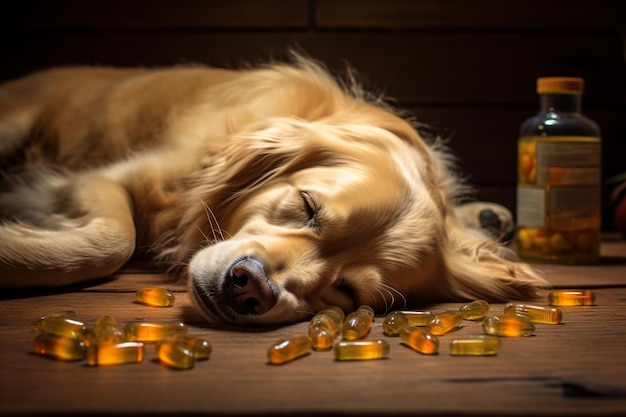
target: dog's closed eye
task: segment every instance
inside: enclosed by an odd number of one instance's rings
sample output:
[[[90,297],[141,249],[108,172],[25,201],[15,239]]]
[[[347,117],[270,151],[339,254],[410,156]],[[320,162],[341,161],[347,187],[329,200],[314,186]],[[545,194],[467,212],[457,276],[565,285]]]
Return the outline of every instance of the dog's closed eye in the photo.
[[[315,198],[311,193],[303,191],[301,194],[303,201],[305,210],[307,214],[309,220],[307,225],[316,230],[320,227],[318,214],[320,210],[319,204]]]

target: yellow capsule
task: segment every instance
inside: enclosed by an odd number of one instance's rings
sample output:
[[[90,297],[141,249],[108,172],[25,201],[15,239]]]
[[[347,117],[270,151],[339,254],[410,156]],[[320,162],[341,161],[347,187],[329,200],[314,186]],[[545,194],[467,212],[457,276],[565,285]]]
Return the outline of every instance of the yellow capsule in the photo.
[[[489,305],[486,301],[482,300],[476,300],[469,303],[465,304],[459,308],[464,320],[477,320],[482,319],[488,314],[489,310]]]
[[[474,335],[468,335],[453,339],[450,344],[450,355],[457,356],[485,356],[496,355],[501,345],[500,339],[496,336],[484,334],[478,334]]]
[[[334,316],[339,323],[343,322],[345,318],[345,314],[343,310],[340,307],[336,306],[329,306],[319,312],[329,315]]]
[[[47,313],[39,318],[39,319],[32,323],[34,327],[35,326],[41,321],[48,317],[73,318],[76,314],[75,311],[71,310],[66,310],[62,311],[58,311],[52,312]]]
[[[407,318],[409,325],[416,326],[426,327],[435,315],[430,311],[417,310],[415,311],[401,311]]]
[[[158,357],[161,363],[169,367],[180,369],[191,369],[195,364],[196,359],[193,351],[183,344],[176,341],[170,338],[161,341],[157,345],[157,351]]]
[[[169,336],[183,334],[187,334],[187,327],[184,323],[176,321],[140,321],[127,323],[124,330],[125,337],[127,341],[136,341],[148,343],[152,342],[156,342]]]
[[[105,315],[98,318],[94,327],[94,331],[100,345],[107,344],[114,344],[121,343],[125,341],[124,331],[123,330],[115,318],[109,315]]]
[[[401,311],[393,311],[386,316],[384,320],[382,325],[384,334],[388,336],[398,336],[403,328],[408,325],[408,319],[406,315]]]
[[[68,337],[76,338],[80,336],[81,331],[86,328],[83,322],[60,316],[48,315],[36,321],[34,325],[36,332],[44,332],[56,334]]]
[[[328,309],[320,312],[313,317],[310,321],[310,325],[319,324],[326,327],[331,333],[335,337],[340,331],[343,318],[343,314],[339,315],[336,311]]]
[[[270,347],[267,353],[269,362],[273,364],[282,364],[303,356],[309,354],[312,348],[309,336],[300,335],[279,341]]]
[[[97,363],[97,359],[98,337],[93,328],[87,327],[80,332],[79,339],[85,344],[86,352],[87,364],[94,367]]]
[[[165,289],[161,288],[142,288],[136,291],[136,301],[140,303],[152,306],[159,307],[168,307],[173,306],[175,302],[175,298],[173,294],[169,291]]]
[[[463,317],[461,313],[457,310],[449,310],[434,315],[430,322],[428,324],[428,330],[434,335],[442,335],[452,330],[460,325],[463,321]]]
[[[88,353],[87,358],[88,365],[93,366],[100,366],[133,363],[138,363],[142,362],[144,354],[144,345],[140,342],[122,342],[122,343],[99,345],[91,351],[93,354]]]
[[[349,360],[369,360],[386,358],[389,354],[390,347],[387,341],[380,339],[362,339],[360,340],[343,340],[336,343],[333,349],[335,359],[340,361]]]
[[[347,315],[342,326],[342,337],[346,340],[354,340],[364,338],[369,332],[373,323],[374,311],[369,305],[362,305],[355,311]]]
[[[513,316],[506,315],[502,316],[488,316],[483,320],[482,325],[484,332],[489,335],[511,337],[530,336],[534,333],[535,327],[533,323],[528,319],[521,316]]]
[[[320,323],[311,323],[308,328],[308,334],[311,341],[312,347],[314,350],[319,351],[328,350],[332,348],[332,344],[334,340],[334,336],[331,330],[327,327]]]
[[[504,308],[504,315],[517,315],[527,317],[534,323],[553,324],[559,324],[562,319],[562,311],[556,307],[546,307],[534,305],[512,302],[508,302]]]
[[[187,348],[193,352],[196,360],[208,360],[212,351],[212,346],[208,340],[186,334],[188,335],[178,335],[170,336],[162,341],[169,341],[179,343],[183,345]]]
[[[58,334],[48,333],[40,333],[34,338],[33,345],[33,349],[36,354],[41,355],[50,356],[58,359],[71,361],[84,359],[86,352],[85,346],[82,340],[76,338],[64,336]]]
[[[400,337],[404,343],[413,349],[423,354],[434,354],[438,352],[439,344],[439,339],[435,336],[425,329],[413,326],[405,326],[400,333]]]
[[[557,290],[549,293],[548,298],[549,304],[555,306],[587,306],[594,305],[596,300],[596,296],[591,290]]]

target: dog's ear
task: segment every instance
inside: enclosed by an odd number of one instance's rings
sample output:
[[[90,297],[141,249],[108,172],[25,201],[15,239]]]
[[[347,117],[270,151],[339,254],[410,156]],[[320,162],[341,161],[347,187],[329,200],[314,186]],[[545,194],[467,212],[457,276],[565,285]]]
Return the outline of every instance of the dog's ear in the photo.
[[[482,298],[493,301],[501,301],[520,300],[537,298],[540,294],[540,290],[548,288],[550,284],[543,278],[529,265],[520,261],[514,252],[479,232],[465,228],[455,218],[451,217],[447,220],[448,238],[447,246],[444,251],[446,269],[449,281],[447,297],[457,299],[477,299]]]

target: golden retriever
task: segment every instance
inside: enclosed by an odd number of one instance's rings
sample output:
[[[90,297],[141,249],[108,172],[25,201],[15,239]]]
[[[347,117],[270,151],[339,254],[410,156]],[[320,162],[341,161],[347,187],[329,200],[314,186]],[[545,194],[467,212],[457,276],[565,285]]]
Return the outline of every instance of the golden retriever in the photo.
[[[547,282],[495,240],[458,221],[456,203],[467,188],[454,172],[450,154],[438,140],[424,140],[410,121],[348,80],[335,80],[321,64],[297,57],[293,63],[234,70],[190,66],[165,69],[121,69],[98,67],[62,68],[43,71],[0,85],[0,162],[3,172],[0,200],[0,285],[5,288],[59,286],[107,276],[116,272],[136,252],[148,253],[156,263],[173,268],[188,279],[190,295],[196,308],[211,322],[239,324],[280,324],[304,320],[327,305],[338,305],[348,312],[363,303],[373,306],[379,313],[420,303],[481,298],[496,301],[534,297]]]

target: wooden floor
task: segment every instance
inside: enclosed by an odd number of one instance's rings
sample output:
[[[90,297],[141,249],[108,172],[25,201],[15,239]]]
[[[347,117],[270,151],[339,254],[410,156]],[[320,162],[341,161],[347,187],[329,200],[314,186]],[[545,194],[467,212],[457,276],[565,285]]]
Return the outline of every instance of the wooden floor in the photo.
[[[437,416],[572,415],[597,416],[626,414],[626,240],[608,239],[603,246],[603,260],[600,265],[580,267],[571,266],[541,265],[551,283],[560,288],[589,288],[597,294],[596,306],[563,308],[564,319],[562,325],[538,325],[534,337],[503,339],[500,352],[494,357],[454,357],[449,355],[450,334],[442,336],[439,355],[422,355],[402,345],[399,339],[383,336],[380,317],[376,319],[370,337],[385,338],[391,345],[390,357],[384,360],[349,362],[334,362],[331,352],[316,352],[282,366],[268,365],[266,351],[272,343],[288,336],[306,333],[306,323],[275,329],[240,331],[207,327],[191,307],[184,286],[172,284],[166,275],[152,273],[141,265],[129,266],[116,278],[65,293],[51,294],[11,294],[0,299],[0,415],[142,414],[201,415],[418,415]],[[190,325],[190,332],[210,340],[214,351],[208,361],[198,362],[192,370],[178,371],[167,368],[158,363],[154,346],[147,346],[147,356],[142,363],[104,367],[88,367],[85,362],[61,362],[32,354],[33,321],[49,311],[75,310],[79,319],[91,325],[100,315],[111,314],[121,322],[143,319],[180,319]],[[151,308],[134,303],[134,291],[142,286],[165,286],[176,291],[177,304],[170,308]],[[453,335],[481,332],[480,324],[465,322]],[[461,304],[432,305],[434,311],[457,307]],[[503,304],[492,304],[491,312],[502,312]]]

